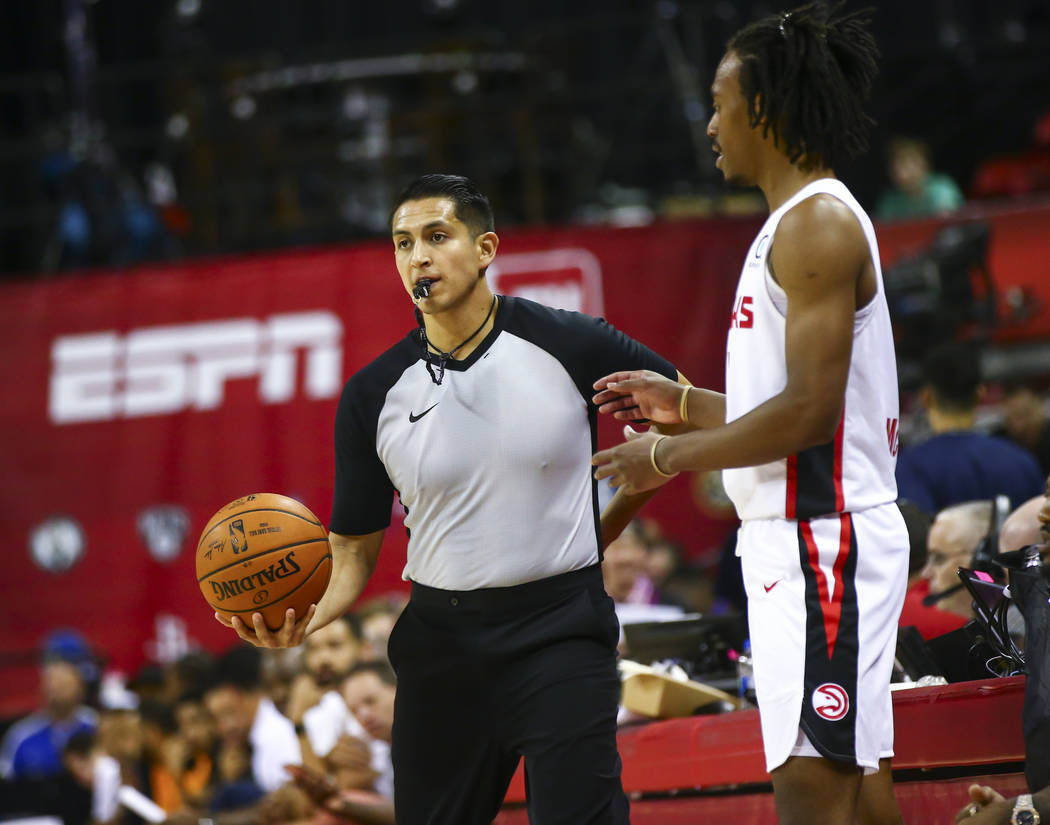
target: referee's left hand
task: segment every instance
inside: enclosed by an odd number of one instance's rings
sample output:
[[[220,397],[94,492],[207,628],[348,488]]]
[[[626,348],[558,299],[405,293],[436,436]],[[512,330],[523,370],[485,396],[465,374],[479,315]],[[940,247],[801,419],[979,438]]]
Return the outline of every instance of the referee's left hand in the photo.
[[[643,433],[635,431],[631,426],[624,426],[624,433],[626,440],[623,444],[598,452],[592,458],[592,465],[596,468],[593,475],[596,480],[609,479],[610,486],[622,489],[624,493],[631,495],[656,488],[666,483],[670,479],[656,472],[651,463],[650,452],[653,442],[662,436],[653,431]]]

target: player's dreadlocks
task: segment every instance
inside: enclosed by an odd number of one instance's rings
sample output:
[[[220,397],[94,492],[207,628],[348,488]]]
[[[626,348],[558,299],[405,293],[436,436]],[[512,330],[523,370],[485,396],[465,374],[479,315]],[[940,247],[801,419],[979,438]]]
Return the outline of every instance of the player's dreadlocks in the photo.
[[[806,169],[822,165],[831,168],[845,158],[857,155],[867,148],[867,129],[874,121],[863,112],[877,68],[878,48],[869,30],[871,8],[840,15],[841,2],[831,9],[823,2],[813,2],[785,13],[769,16],[744,27],[730,39],[726,50],[735,52],[742,62],[739,77],[743,95],[747,99],[752,127],[763,124],[763,135],[772,131],[775,143],[795,163],[801,158]]]

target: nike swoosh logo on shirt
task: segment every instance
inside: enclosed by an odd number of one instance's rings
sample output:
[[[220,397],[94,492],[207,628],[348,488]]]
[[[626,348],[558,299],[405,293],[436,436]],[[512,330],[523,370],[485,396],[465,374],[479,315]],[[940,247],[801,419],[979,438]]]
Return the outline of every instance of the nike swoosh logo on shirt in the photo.
[[[410,423],[415,423],[426,415],[437,406],[441,402],[436,402],[435,404],[425,410],[421,413],[417,415],[410,411],[409,418]]]
[[[768,585],[763,584],[764,589],[766,593],[769,593],[773,588],[777,586],[781,580],[775,580],[772,584]]]

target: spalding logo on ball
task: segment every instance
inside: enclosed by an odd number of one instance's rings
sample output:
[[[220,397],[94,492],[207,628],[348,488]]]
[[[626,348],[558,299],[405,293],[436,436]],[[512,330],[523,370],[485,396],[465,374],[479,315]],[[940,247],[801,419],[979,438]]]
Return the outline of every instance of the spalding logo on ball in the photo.
[[[196,551],[196,575],[204,598],[215,611],[228,617],[237,615],[250,626],[252,613],[261,612],[268,628],[276,630],[283,624],[286,610],[294,607],[297,620],[305,615],[310,605],[318,602],[326,590],[331,575],[332,559],[327,530],[311,511],[300,502],[280,494],[260,493],[237,499],[218,511],[203,529]]]

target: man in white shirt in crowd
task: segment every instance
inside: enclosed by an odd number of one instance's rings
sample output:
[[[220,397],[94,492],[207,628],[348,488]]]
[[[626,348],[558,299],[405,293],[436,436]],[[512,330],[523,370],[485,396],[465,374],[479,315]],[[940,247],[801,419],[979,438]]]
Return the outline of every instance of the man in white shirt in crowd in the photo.
[[[376,780],[390,764],[389,743],[372,738],[350,712],[339,690],[340,683],[357,663],[361,649],[360,624],[352,614],[347,614],[308,637],[303,644],[303,663],[305,670],[293,683],[287,711],[299,734],[305,764],[312,768],[336,774],[342,787],[373,788]]]
[[[215,681],[206,693],[205,703],[215,722],[220,739],[229,744],[245,743],[250,746],[252,777],[261,790],[268,793],[285,784],[289,778],[284,769],[286,765],[298,765],[302,763],[301,747],[293,723],[278,711],[271,699],[263,693],[261,686],[259,650],[248,646],[238,646],[229,650],[218,662]]]
[[[311,799],[318,808],[361,825],[392,825],[395,821],[392,801],[393,787],[392,766],[388,756],[385,770],[376,783],[376,794],[342,790],[339,782],[302,767],[289,769],[297,784]],[[396,690],[396,677],[390,665],[383,659],[358,663],[353,667],[342,685],[342,695],[354,716],[370,737],[389,746],[392,736]]]

